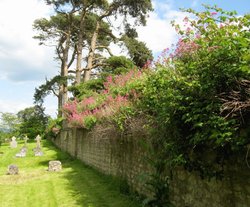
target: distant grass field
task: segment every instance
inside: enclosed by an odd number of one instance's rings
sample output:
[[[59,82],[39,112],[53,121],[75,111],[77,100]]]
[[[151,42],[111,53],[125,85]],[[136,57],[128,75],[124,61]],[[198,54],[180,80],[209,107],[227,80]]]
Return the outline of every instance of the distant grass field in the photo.
[[[26,157],[22,158],[16,158],[15,154],[19,152],[21,147],[23,146],[23,142],[18,142],[18,148],[14,149],[11,149],[8,144],[4,144],[0,147],[0,151],[4,153],[0,157],[0,207],[137,207],[141,206],[138,202],[119,192],[119,183],[112,178],[104,176],[90,168],[83,165],[80,161],[72,159],[68,154],[62,152],[56,148],[47,140],[43,140],[41,145],[45,156],[39,157],[35,157],[32,150],[37,145],[33,142],[28,143],[28,151]],[[49,160],[60,160],[64,169],[60,172],[47,172],[48,164]],[[6,175],[8,165],[15,164],[19,167],[19,175]]]

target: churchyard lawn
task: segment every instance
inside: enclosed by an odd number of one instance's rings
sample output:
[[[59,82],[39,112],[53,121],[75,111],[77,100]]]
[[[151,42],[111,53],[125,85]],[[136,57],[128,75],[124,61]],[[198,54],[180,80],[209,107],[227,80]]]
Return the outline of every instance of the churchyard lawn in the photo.
[[[137,201],[133,200],[128,196],[121,194],[119,190],[120,186],[119,182],[107,176],[104,176],[90,168],[83,165],[80,161],[72,159],[68,154],[62,152],[56,148],[47,140],[43,140],[41,144],[42,146],[43,156],[34,156],[34,152],[32,149],[36,147],[36,142],[29,140],[27,147],[28,149],[25,157],[16,157],[16,155],[24,144],[24,141],[18,141],[18,145],[17,148],[10,148],[10,144],[4,144],[0,147],[0,151],[4,153],[0,155],[0,206],[3,207],[85,207],[139,207],[140,205]],[[48,172],[48,163],[52,160],[60,160],[62,164],[62,170],[59,172]],[[9,164],[14,164],[18,166],[19,170],[19,175],[6,175]]]

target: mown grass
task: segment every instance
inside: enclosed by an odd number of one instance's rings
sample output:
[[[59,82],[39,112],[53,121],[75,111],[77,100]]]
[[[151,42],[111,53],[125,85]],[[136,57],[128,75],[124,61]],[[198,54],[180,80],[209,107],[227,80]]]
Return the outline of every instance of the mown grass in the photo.
[[[79,161],[71,158],[68,154],[62,152],[55,147],[48,140],[43,140],[42,145],[44,156],[40,157],[35,157],[32,150],[37,145],[33,142],[28,143],[28,151],[26,157],[22,158],[16,158],[15,154],[19,152],[21,147],[23,146],[23,142],[19,142],[18,148],[14,149],[11,149],[8,144],[4,144],[0,147],[0,151],[4,153],[0,157],[0,207],[81,207],[137,207],[141,206],[139,202],[133,200],[127,195],[121,194],[119,190],[120,186],[119,182],[108,176],[105,176],[84,165]],[[48,164],[49,160],[61,160],[64,169],[60,172],[47,172]],[[15,164],[19,167],[19,175],[6,175],[8,165]]]

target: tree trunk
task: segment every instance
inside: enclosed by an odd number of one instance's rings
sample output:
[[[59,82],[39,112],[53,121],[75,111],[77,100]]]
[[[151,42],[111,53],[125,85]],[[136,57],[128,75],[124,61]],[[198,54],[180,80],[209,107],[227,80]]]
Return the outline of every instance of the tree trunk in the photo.
[[[65,44],[63,51],[63,56],[61,66],[61,77],[65,78],[65,81],[60,85],[59,90],[58,109],[58,117],[63,117],[62,108],[64,105],[68,100],[68,89],[67,85],[68,69],[68,58],[70,46],[70,39],[71,33],[72,32],[68,31],[66,39]]]
[[[98,20],[96,24],[96,28],[94,32],[91,40],[91,44],[89,52],[87,59],[87,66],[85,71],[84,72],[84,82],[88,81],[89,79],[90,81],[91,71],[93,67],[94,56],[95,54],[96,44],[97,40],[100,27],[100,20]]]
[[[77,50],[77,54],[76,71],[76,85],[80,84],[81,80],[82,66],[82,58],[83,42],[83,34],[84,24],[84,20],[86,15],[86,11],[84,11],[86,10],[82,11],[81,16],[78,37]]]

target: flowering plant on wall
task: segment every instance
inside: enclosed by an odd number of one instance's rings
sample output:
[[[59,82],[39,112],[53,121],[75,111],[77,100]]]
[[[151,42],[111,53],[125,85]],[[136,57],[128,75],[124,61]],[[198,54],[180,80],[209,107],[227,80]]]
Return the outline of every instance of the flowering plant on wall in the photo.
[[[63,111],[68,122],[70,126],[74,127],[90,129],[98,121],[100,121],[104,118],[108,118],[112,119],[121,110],[132,107],[132,104],[138,97],[136,90],[141,82],[140,80],[143,78],[142,72],[136,69],[132,69],[127,73],[115,76],[109,76],[106,78],[106,82],[104,82],[104,90],[99,94],[96,93],[89,97],[86,97],[81,100],[76,99],[65,104],[63,108]]]

